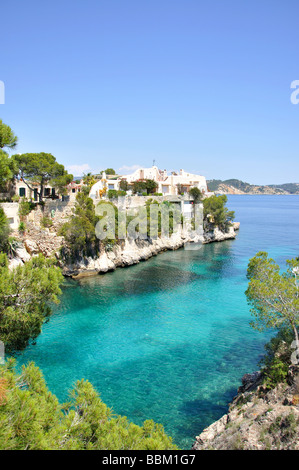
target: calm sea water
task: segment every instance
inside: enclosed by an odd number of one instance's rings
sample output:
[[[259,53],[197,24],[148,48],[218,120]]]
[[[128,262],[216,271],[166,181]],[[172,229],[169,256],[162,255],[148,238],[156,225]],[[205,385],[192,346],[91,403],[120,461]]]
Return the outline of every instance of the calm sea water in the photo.
[[[19,357],[19,363],[34,362],[41,367],[49,387],[64,402],[68,397],[68,391],[78,379],[87,378],[99,391],[104,402],[118,413],[126,416],[139,425],[146,419],[152,419],[162,424],[180,448],[189,449],[197,435],[207,426],[224,414],[239,385],[243,374],[255,370],[264,350],[263,346],[270,335],[256,332],[248,325],[251,318],[244,293],[247,287],[246,270],[249,258],[261,250],[266,251],[283,266],[285,260],[299,255],[299,196],[229,196],[228,207],[236,212],[236,220],[242,223],[236,240],[207,245],[198,251],[182,250],[164,253],[144,263],[93,278],[79,281],[66,281],[61,301],[50,321],[45,325],[36,345],[30,346]]]

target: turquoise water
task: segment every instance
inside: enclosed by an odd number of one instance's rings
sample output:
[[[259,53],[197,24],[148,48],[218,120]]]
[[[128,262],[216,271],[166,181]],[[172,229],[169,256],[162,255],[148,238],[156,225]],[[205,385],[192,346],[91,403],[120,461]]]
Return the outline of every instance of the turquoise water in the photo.
[[[35,345],[30,346],[18,357],[21,364],[32,360],[42,369],[49,387],[62,401],[68,398],[67,392],[78,379],[85,378],[91,381],[100,393],[104,402],[118,413],[140,425],[146,418],[161,422],[180,448],[190,449],[195,438],[204,428],[224,414],[241,381],[243,374],[255,370],[263,351],[263,345],[270,335],[256,332],[249,326],[250,314],[244,293],[247,285],[246,270],[248,259],[260,250],[268,251],[282,266],[286,259],[299,255],[299,196],[229,196],[228,207],[236,211],[236,220],[242,223],[236,240],[202,246],[200,251],[186,251],[166,252],[144,263],[93,278],[79,281],[66,281],[61,302],[51,319],[45,326]]]

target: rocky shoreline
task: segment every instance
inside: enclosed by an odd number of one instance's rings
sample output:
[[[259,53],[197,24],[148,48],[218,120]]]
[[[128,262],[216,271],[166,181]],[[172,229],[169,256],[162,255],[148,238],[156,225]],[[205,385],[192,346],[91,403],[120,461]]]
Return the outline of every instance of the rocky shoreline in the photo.
[[[263,374],[259,371],[249,374],[245,374],[242,379],[242,385],[229,407],[228,413],[205,429],[197,438],[191,450],[299,450],[299,366],[290,366],[286,382],[278,384],[275,388],[269,390],[263,384]]]
[[[162,252],[170,250],[176,250],[182,248],[187,244],[204,244],[226,240],[235,238],[237,227],[231,227],[227,233],[222,232],[217,228],[207,233],[202,237],[198,236],[194,238],[191,238],[183,232],[174,234],[168,238],[159,238],[155,240],[139,240],[133,241],[125,240],[122,246],[118,245],[111,250],[107,251],[103,250],[99,257],[95,259],[91,258],[83,258],[72,264],[62,266],[63,274],[77,279],[104,273],[114,270],[119,267],[125,267],[133,265],[157,255]]]
[[[187,244],[204,244],[234,239],[239,228],[240,223],[234,223],[227,232],[223,232],[216,228],[208,230],[201,236],[192,237],[183,231],[174,234],[170,237],[166,238],[159,238],[155,240],[138,240],[134,241],[124,240],[121,245],[116,245],[110,249],[103,249],[97,258],[85,257],[77,260],[73,263],[65,264],[60,257],[60,247],[63,246],[63,237],[59,237],[48,229],[42,230],[33,225],[31,225],[21,241],[20,246],[16,249],[15,257],[10,260],[10,267],[12,268],[27,261],[33,256],[40,253],[47,257],[56,256],[65,276],[77,279],[85,277],[93,276],[115,270],[116,268],[130,266],[146,260],[162,252],[170,250],[176,250],[182,248]]]

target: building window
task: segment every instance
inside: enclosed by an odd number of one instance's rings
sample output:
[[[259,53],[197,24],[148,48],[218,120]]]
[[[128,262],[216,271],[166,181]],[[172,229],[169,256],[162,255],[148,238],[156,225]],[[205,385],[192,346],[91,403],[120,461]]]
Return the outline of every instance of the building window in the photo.
[[[10,225],[14,224],[14,218],[12,217],[13,218],[8,218],[8,221]]]
[[[19,189],[19,196],[21,197],[25,197],[26,195],[26,188],[22,187],[20,188]]]

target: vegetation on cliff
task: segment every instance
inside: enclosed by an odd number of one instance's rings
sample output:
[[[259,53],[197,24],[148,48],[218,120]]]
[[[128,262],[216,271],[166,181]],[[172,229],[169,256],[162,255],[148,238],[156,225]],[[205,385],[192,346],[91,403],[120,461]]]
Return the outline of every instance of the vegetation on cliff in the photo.
[[[287,270],[281,274],[279,265],[273,259],[269,258],[267,252],[259,252],[250,261],[248,266],[247,275],[249,282],[248,288],[246,292],[247,299],[252,308],[251,311],[255,319],[252,326],[259,330],[266,328],[275,328],[279,329],[286,328],[290,328],[293,332],[294,338],[298,343],[298,334],[297,327],[299,323],[299,291],[294,273],[299,272],[299,259],[287,260]]]
[[[227,197],[224,195],[214,195],[203,200],[204,220],[204,226],[217,226],[221,230],[226,231],[229,226],[234,219],[235,215],[234,211],[229,211],[226,205],[227,201]]]
[[[66,243],[66,247],[62,251],[63,258],[75,258],[79,256],[89,256],[97,254],[99,250],[99,241],[96,236],[95,229],[96,224],[99,219],[95,213],[95,208],[92,199],[88,197],[88,193],[84,191],[77,193],[75,206],[73,210],[73,215],[68,222],[62,225],[58,234],[64,236]]]
[[[61,293],[60,287],[63,281],[63,277],[60,269],[56,266],[54,261],[46,258],[41,255],[34,257],[29,261],[10,270],[8,267],[8,260],[6,254],[1,253],[0,256],[0,339],[4,342],[7,353],[23,349],[28,345],[29,341],[34,340],[40,334],[43,323],[48,319],[51,314],[51,303],[58,303],[58,298]]]

